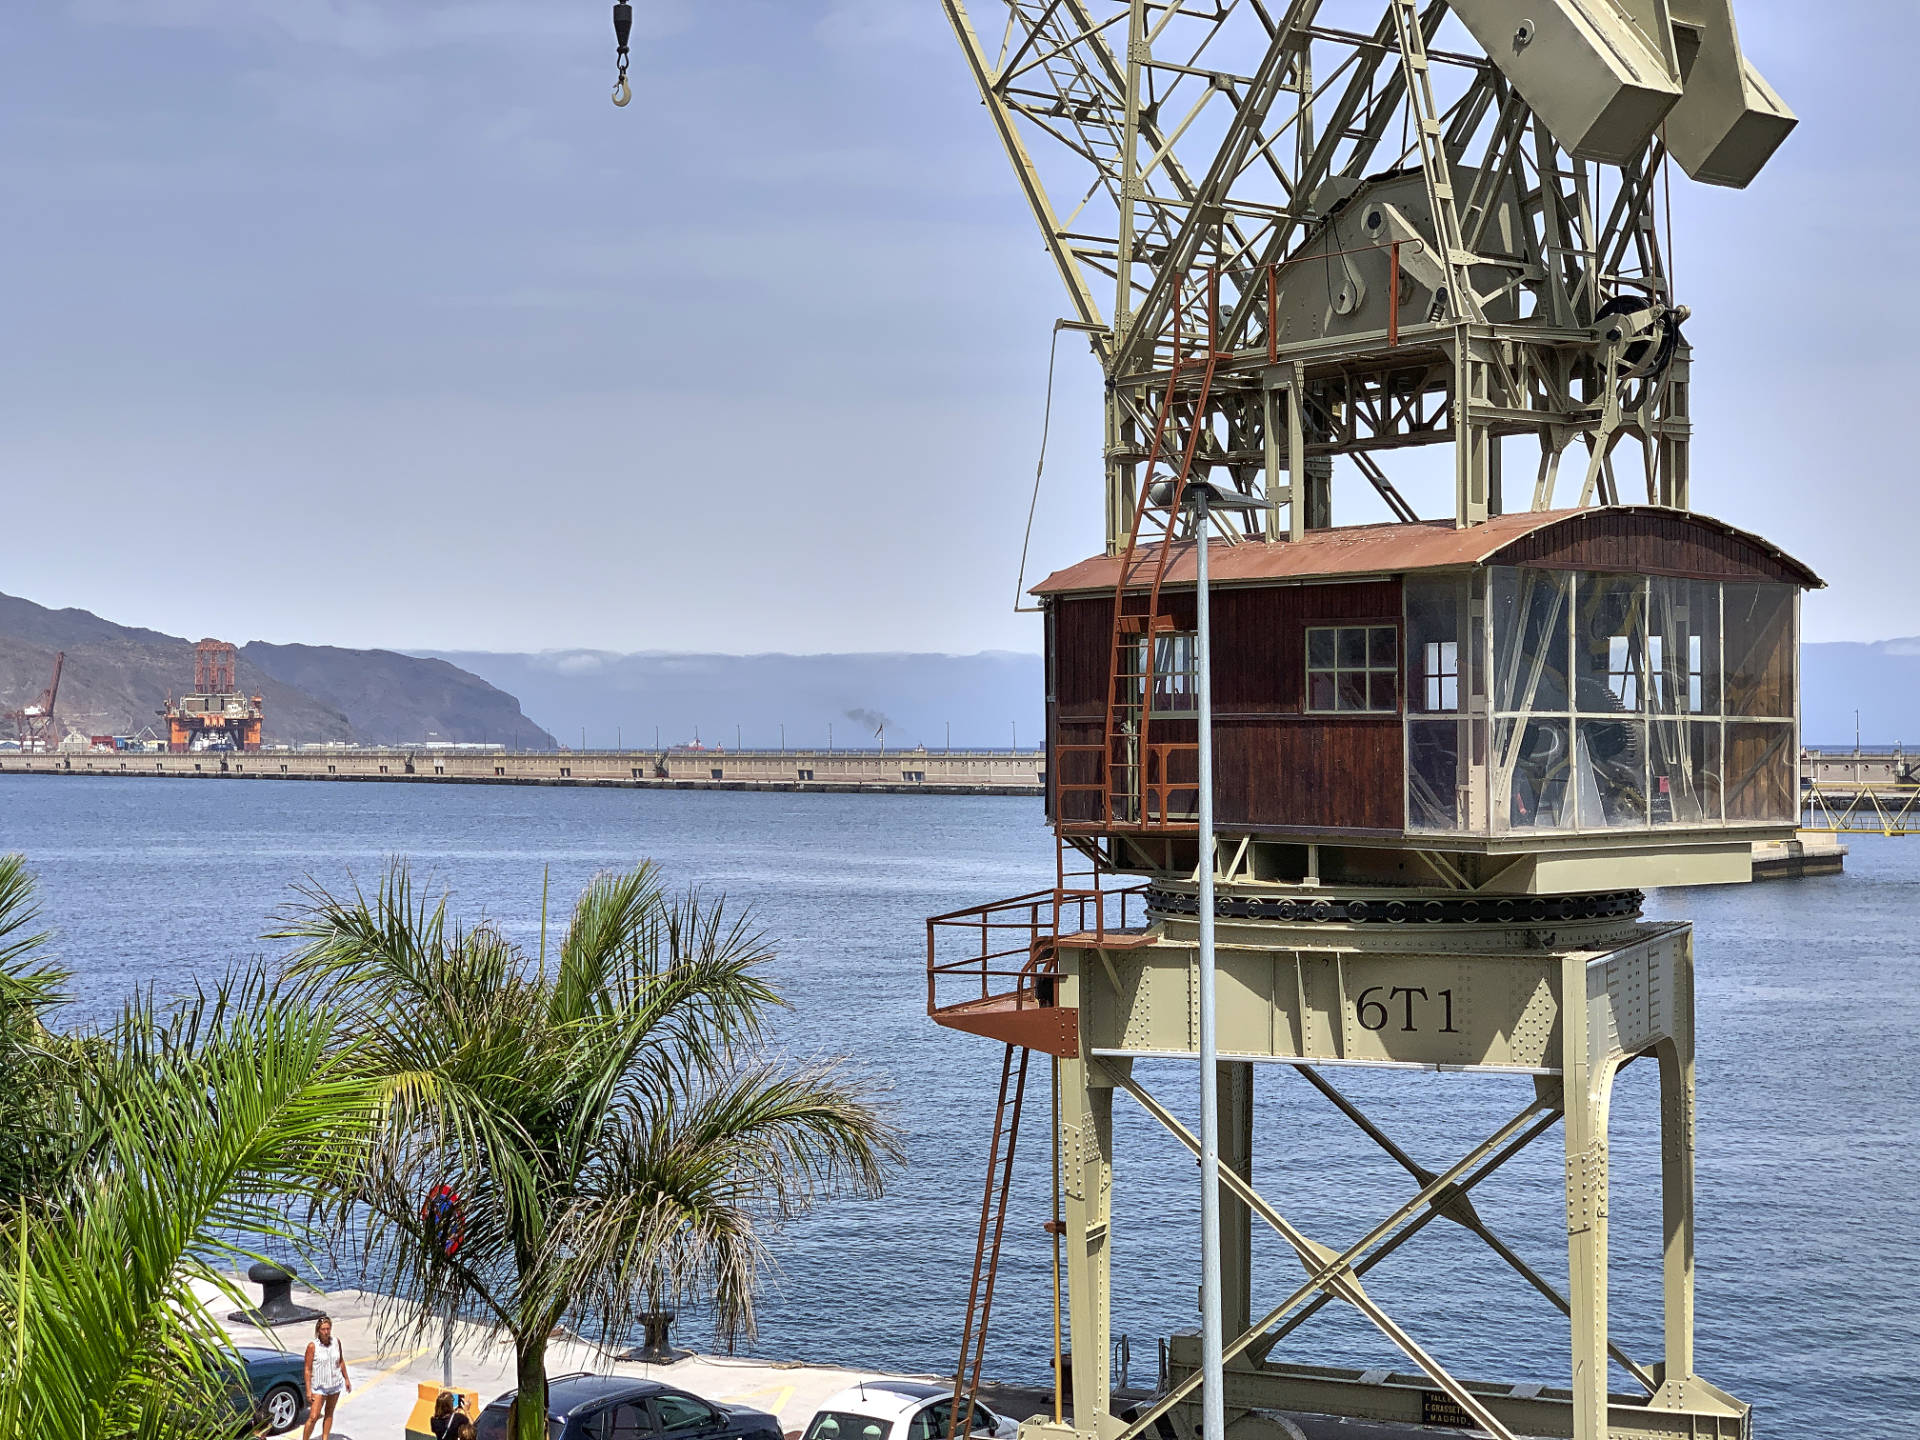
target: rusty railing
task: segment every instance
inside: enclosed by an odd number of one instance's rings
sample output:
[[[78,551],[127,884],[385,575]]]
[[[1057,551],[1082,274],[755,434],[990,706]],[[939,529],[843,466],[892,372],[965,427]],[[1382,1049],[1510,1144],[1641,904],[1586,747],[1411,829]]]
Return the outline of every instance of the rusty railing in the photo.
[[[1041,890],[931,917],[927,922],[927,1013],[993,998],[1012,998],[1016,1008],[1054,1004],[1051,988],[1054,943],[1064,935],[1087,933],[1101,939],[1128,929],[1135,899],[1145,891],[1141,885],[1118,890]],[[965,946],[955,958],[952,942],[965,936]],[[1109,917],[1110,902],[1117,902],[1117,916]],[[947,959],[942,956],[942,939],[948,940]]]

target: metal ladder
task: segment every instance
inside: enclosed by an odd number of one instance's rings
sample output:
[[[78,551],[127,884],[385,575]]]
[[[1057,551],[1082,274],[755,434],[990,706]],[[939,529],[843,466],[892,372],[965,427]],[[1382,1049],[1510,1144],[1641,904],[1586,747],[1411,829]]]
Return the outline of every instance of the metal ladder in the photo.
[[[1003,1239],[1030,1054],[1028,1048],[1007,1044],[1004,1051],[975,1256],[946,1440],[970,1434],[982,1372],[988,1329]]]
[[[1115,585],[1108,700],[1101,742],[1058,745],[1063,763],[1070,754],[1097,755],[1097,779],[1079,782],[1056,779],[1056,824],[1067,823],[1066,795],[1097,793],[1101,828],[1158,831],[1190,831],[1194,821],[1171,804],[1174,794],[1195,789],[1192,781],[1174,779],[1175,761],[1198,752],[1197,741],[1153,742],[1151,735],[1156,648],[1175,628],[1162,606],[1162,589],[1177,535],[1184,491],[1200,447],[1217,367],[1218,269],[1209,266],[1200,278],[1198,297],[1189,301],[1186,280],[1180,282],[1170,324],[1171,363],[1136,498],[1133,517]],[[1155,466],[1168,456],[1178,456],[1167,503],[1157,506],[1152,499]],[[1134,573],[1144,544],[1155,544],[1151,582],[1140,595]],[[1203,343],[1192,346],[1184,317],[1195,308],[1202,313]]]

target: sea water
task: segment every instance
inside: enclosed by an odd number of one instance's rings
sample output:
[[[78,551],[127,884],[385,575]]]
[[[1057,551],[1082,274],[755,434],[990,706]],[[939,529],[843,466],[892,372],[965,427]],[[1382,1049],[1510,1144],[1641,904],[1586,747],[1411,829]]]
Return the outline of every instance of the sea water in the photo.
[[[771,974],[792,1007],[776,1024],[778,1045],[794,1055],[843,1055],[885,1090],[884,1105],[905,1134],[909,1160],[880,1199],[828,1203],[775,1237],[779,1267],[760,1295],[754,1353],[909,1370],[952,1371],[980,1208],[1000,1047],[934,1026],[924,1016],[924,917],[1051,884],[1054,857],[1037,801],[1027,799],[0,777],[0,847],[28,855],[60,958],[77,972],[65,1024],[102,1021],[139,985],[174,994],[278,946],[260,939],[301,883],[371,885],[392,855],[530,948],[537,945],[543,877],[557,918],[594,872],[653,859],[669,881],[749,910],[779,948]],[[1699,1051],[1697,1371],[1755,1406],[1761,1437],[1908,1437],[1920,1431],[1920,1240],[1915,1177],[1920,1128],[1920,842],[1854,837],[1845,876],[1651,894],[1648,915],[1695,922]],[[1435,1222],[1367,1277],[1369,1293],[1459,1375],[1565,1385],[1567,1329],[1559,1314],[1459,1226]],[[1116,1098],[1113,1328],[1127,1337],[1131,1383],[1154,1382],[1158,1337],[1197,1325],[1199,1178],[1193,1159],[1125,1097]],[[1285,1066],[1258,1067],[1255,1184],[1291,1221],[1338,1249],[1413,1192],[1405,1173]],[[1645,1364],[1660,1359],[1660,1217],[1656,1072],[1645,1063],[1620,1074],[1612,1122],[1611,1317],[1614,1338]],[[986,1370],[1001,1380],[1043,1380],[1052,1354],[1046,1071],[1035,1067]],[[1440,1170],[1530,1099],[1528,1080],[1334,1070],[1330,1077],[1422,1164]],[[1473,1191],[1482,1219],[1556,1286],[1566,1284],[1558,1129]],[[1406,1369],[1398,1352],[1352,1312],[1334,1306],[1287,1340],[1276,1358]],[[1256,1226],[1255,1310],[1267,1309],[1299,1282],[1293,1255]],[[1141,1064],[1141,1080],[1191,1124],[1198,1105],[1192,1066]],[[685,1316],[677,1339],[702,1341],[701,1317]]]

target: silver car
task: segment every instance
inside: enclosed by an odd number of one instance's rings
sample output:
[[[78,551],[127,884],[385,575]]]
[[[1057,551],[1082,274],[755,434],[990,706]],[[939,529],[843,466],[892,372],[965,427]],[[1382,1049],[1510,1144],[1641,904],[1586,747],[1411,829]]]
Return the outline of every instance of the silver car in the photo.
[[[953,1423],[953,1388],[928,1382],[887,1379],[863,1382],[831,1396],[803,1430],[800,1440],[946,1440]],[[975,1401],[968,1440],[1012,1440],[1017,1435],[1018,1423]]]

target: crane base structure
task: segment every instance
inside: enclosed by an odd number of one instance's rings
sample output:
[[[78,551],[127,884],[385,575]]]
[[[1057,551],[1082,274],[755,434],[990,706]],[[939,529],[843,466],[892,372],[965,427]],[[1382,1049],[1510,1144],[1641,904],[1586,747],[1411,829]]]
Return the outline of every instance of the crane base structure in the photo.
[[[1642,920],[1636,892],[1462,901],[1459,890],[1363,890],[1223,884],[1217,903],[1222,1093],[1230,1097],[1221,1153],[1227,1297],[1226,1429],[1233,1440],[1283,1440],[1285,1411],[1422,1425],[1451,1424],[1502,1437],[1749,1437],[1750,1408],[1693,1372],[1694,1037],[1692,928]],[[935,1021],[1055,1056],[1059,1113],[1059,1202],[1074,1422],[1029,1422],[1025,1440],[1195,1440],[1199,1408],[1199,1340],[1191,1332],[1169,1338],[1167,1386],[1147,1405],[1116,1414],[1111,1373],[1110,1246],[1128,1211],[1113,1171],[1114,1101],[1125,1095],[1195,1155],[1198,1139],[1136,1076],[1134,1061],[1197,1059],[1194,886],[1160,881],[1131,894],[1145,900],[1145,925],[1047,935],[1049,916],[984,909],[934,921],[934,951],[983,922],[1016,928],[1031,915],[1029,960],[1011,986],[994,976],[999,957],[936,959],[938,982],[970,996],[932,1008]],[[1493,1384],[1456,1377],[1366,1292],[1365,1275],[1438,1219],[1466,1228],[1572,1322],[1571,1386]],[[1253,1184],[1253,1073],[1262,1064],[1290,1067],[1409,1172],[1408,1192],[1381,1197],[1378,1219],[1356,1237],[1309,1236]],[[1664,1355],[1643,1363],[1610,1341],[1607,1324],[1608,1113],[1615,1075],[1636,1059],[1659,1067],[1662,1163]],[[1328,1077],[1345,1067],[1508,1076],[1517,1091],[1510,1117],[1442,1172],[1418,1165]],[[1569,1287],[1564,1293],[1503,1241],[1474,1210],[1473,1189],[1556,1128],[1563,1138]],[[1290,1364],[1275,1358],[1287,1337],[1328,1304],[1353,1307],[1406,1356],[1395,1372]],[[1262,1311],[1253,1304],[1252,1233],[1266,1225],[1300,1258],[1301,1282]],[[1638,1394],[1610,1391],[1610,1362],[1633,1379]],[[1296,1154],[1274,1159],[1292,1173],[1309,1159]]]

